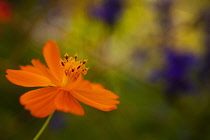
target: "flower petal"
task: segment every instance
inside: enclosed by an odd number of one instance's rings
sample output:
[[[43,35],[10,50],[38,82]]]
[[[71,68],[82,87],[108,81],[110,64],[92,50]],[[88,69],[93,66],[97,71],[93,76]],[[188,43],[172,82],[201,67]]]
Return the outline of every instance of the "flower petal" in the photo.
[[[68,112],[78,115],[84,115],[84,111],[80,104],[79,105],[78,101],[71,95],[72,94],[66,91],[61,91],[63,92],[60,92],[56,98],[55,102],[56,108],[56,109],[64,112]]]
[[[71,91],[79,89],[82,90],[89,90],[91,87],[91,82],[87,80],[84,80],[82,76],[79,76],[77,80],[72,82],[72,81],[68,83],[65,87],[63,87],[64,90]]]
[[[20,66],[20,69],[26,71],[31,72],[36,74],[43,75],[40,70],[39,70],[33,66],[29,65],[25,65],[27,66]]]
[[[54,76],[54,74],[53,76],[50,70],[49,72],[49,69],[38,60],[36,59],[34,59],[31,61],[34,66],[40,71],[42,71],[40,72],[50,80],[53,82],[51,83],[57,84],[55,85],[61,86],[61,84]]]
[[[27,71],[23,70],[13,70],[7,69],[6,72],[7,73],[6,78],[11,82],[17,85],[18,85],[26,87],[39,87],[50,86],[54,86],[51,81],[47,78],[41,75]]]
[[[58,80],[61,82],[63,77],[64,72],[62,71],[62,67],[60,63],[60,52],[58,47],[56,43],[56,42],[51,41],[47,41],[47,42],[43,49],[43,54],[46,62],[49,68]]]
[[[54,102],[57,95],[59,94],[59,92],[61,91],[54,87],[48,87],[46,88],[42,88],[34,90],[27,92],[20,97],[20,103],[25,106],[25,109],[30,110],[30,112],[33,116],[41,118],[46,117],[51,114],[55,111],[55,106]]]
[[[115,100],[119,97],[110,91],[105,89],[99,84],[91,84],[92,86],[92,88],[88,90],[75,90],[71,92],[74,97],[80,101],[88,105],[96,108],[100,110],[107,111],[109,111],[117,108],[116,104],[119,104],[119,101],[117,100]]]

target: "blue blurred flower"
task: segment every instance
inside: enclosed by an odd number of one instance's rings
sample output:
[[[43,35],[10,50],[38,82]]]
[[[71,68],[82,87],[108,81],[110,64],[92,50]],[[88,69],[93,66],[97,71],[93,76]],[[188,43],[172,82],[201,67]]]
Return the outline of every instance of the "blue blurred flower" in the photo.
[[[102,4],[100,6],[96,7],[93,8],[91,12],[91,15],[96,18],[99,19],[103,20],[103,21],[109,25],[111,25],[111,26],[115,24],[118,19],[119,18],[122,11],[122,1],[120,0],[104,0]]]
[[[152,74],[152,78],[151,78],[153,81],[162,80],[165,86],[165,89],[167,96],[172,97],[179,95],[181,92],[188,93],[192,93],[193,90],[194,92],[195,86],[192,81],[192,77],[190,77],[190,76],[198,61],[196,60],[198,60],[194,54],[185,52],[176,51],[172,49],[168,49],[168,48],[163,51],[164,59],[164,61],[163,68],[157,71],[154,71]]]
[[[56,112],[52,118],[50,123],[49,126],[53,131],[62,131],[67,125],[67,120],[64,115],[59,112]]]

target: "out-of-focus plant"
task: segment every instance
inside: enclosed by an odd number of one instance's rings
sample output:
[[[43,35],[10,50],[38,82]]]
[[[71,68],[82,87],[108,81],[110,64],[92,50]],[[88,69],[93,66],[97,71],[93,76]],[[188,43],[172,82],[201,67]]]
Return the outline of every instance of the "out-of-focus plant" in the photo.
[[[10,4],[6,1],[0,1],[0,23],[6,23],[11,22],[12,18],[12,10]]]

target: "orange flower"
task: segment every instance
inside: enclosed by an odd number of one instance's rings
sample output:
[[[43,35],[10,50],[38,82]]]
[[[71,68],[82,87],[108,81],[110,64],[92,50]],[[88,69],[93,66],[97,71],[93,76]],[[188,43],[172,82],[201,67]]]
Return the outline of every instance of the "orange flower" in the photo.
[[[36,117],[42,118],[47,116],[51,114],[56,110],[65,112],[69,112],[78,115],[84,115],[84,111],[80,104],[79,104],[77,100],[86,104],[93,107],[103,111],[110,111],[117,108],[118,100],[115,100],[119,97],[110,91],[105,89],[101,84],[95,84],[83,79],[82,75],[86,75],[88,68],[84,68],[87,60],[81,61],[77,61],[77,53],[74,57],[70,57],[66,53],[64,59],[60,59],[60,55],[58,47],[56,43],[52,41],[48,41],[43,49],[43,54],[46,62],[49,68],[48,68],[38,60],[34,59],[31,61],[33,65],[21,66],[19,70],[12,70],[8,69],[6,77],[11,82],[18,85],[26,87],[44,87],[39,89],[38,89],[27,92],[20,97],[20,103],[25,106],[25,109],[29,110],[32,115]]]

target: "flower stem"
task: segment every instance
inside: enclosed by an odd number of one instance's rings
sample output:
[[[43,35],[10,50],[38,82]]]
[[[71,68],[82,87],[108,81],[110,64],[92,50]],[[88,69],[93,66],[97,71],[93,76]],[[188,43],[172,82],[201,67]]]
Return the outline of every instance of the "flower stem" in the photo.
[[[49,123],[54,113],[52,113],[47,119],[42,127],[34,138],[33,140],[37,140],[43,132]]]

